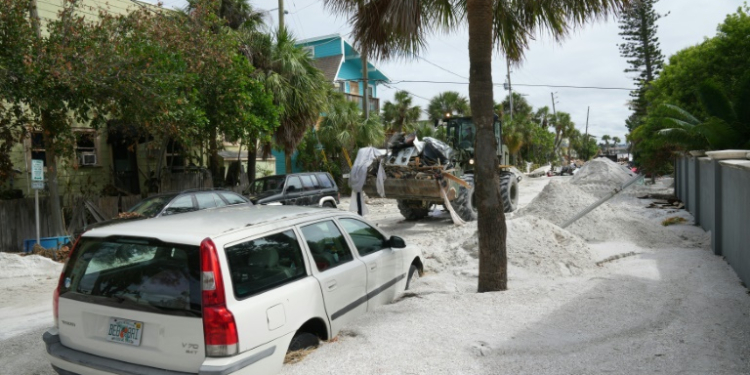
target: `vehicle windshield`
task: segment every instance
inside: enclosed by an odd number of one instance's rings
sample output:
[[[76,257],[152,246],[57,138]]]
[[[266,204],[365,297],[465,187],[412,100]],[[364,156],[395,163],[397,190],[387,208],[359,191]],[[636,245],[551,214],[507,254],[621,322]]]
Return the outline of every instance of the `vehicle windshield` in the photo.
[[[456,137],[456,147],[462,149],[473,149],[476,133],[475,125],[471,119],[467,119],[458,118],[448,120],[448,126],[451,132],[456,132],[452,134]]]
[[[149,197],[143,200],[131,208],[128,212],[136,213],[146,217],[154,217],[160,213],[163,209],[176,195],[161,195]]]
[[[283,191],[286,176],[273,176],[259,179],[254,182],[251,188],[250,193],[252,195],[258,195],[269,192],[280,193]]]
[[[98,303],[115,304],[120,307],[162,313],[195,316],[201,316],[201,295],[199,247],[165,243],[153,239],[124,237],[96,238],[83,238],[65,270],[64,287],[60,293],[71,292],[80,298],[87,298]]]

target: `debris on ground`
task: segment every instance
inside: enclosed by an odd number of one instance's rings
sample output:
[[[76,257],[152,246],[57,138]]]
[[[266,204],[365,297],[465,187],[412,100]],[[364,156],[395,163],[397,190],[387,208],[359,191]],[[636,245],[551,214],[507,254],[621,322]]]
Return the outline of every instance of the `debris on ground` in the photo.
[[[686,218],[680,217],[671,217],[662,221],[662,225],[664,226],[668,226],[677,224],[681,224],[687,222]]]

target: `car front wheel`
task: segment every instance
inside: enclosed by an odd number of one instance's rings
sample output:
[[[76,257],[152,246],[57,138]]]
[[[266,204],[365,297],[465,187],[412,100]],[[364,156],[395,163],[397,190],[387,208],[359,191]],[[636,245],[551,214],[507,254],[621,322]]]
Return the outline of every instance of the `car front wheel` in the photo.
[[[410,267],[407,279],[405,290],[409,290],[410,288],[413,284],[415,282],[419,279],[419,272],[416,266],[412,264]]]

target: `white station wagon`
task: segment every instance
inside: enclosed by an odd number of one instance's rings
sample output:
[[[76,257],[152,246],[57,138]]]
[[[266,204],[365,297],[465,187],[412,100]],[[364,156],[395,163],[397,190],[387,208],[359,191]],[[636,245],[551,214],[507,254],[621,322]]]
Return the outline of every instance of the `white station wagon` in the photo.
[[[420,251],[406,246],[400,237],[389,237],[358,216],[343,211],[293,206],[244,206],[215,209],[99,228],[86,232],[77,242],[65,267],[54,295],[55,325],[42,336],[52,365],[59,374],[273,374],[280,370],[287,351],[305,348],[334,337],[348,322],[379,305],[389,303],[422,272],[423,259]]]

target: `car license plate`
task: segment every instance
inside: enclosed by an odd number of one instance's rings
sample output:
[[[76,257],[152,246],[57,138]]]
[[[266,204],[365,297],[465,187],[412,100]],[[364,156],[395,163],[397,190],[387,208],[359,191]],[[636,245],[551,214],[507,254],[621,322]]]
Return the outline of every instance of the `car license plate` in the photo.
[[[107,336],[107,339],[112,342],[116,342],[129,345],[139,346],[141,341],[142,332],[144,324],[141,322],[117,318],[109,318],[109,328]]]

